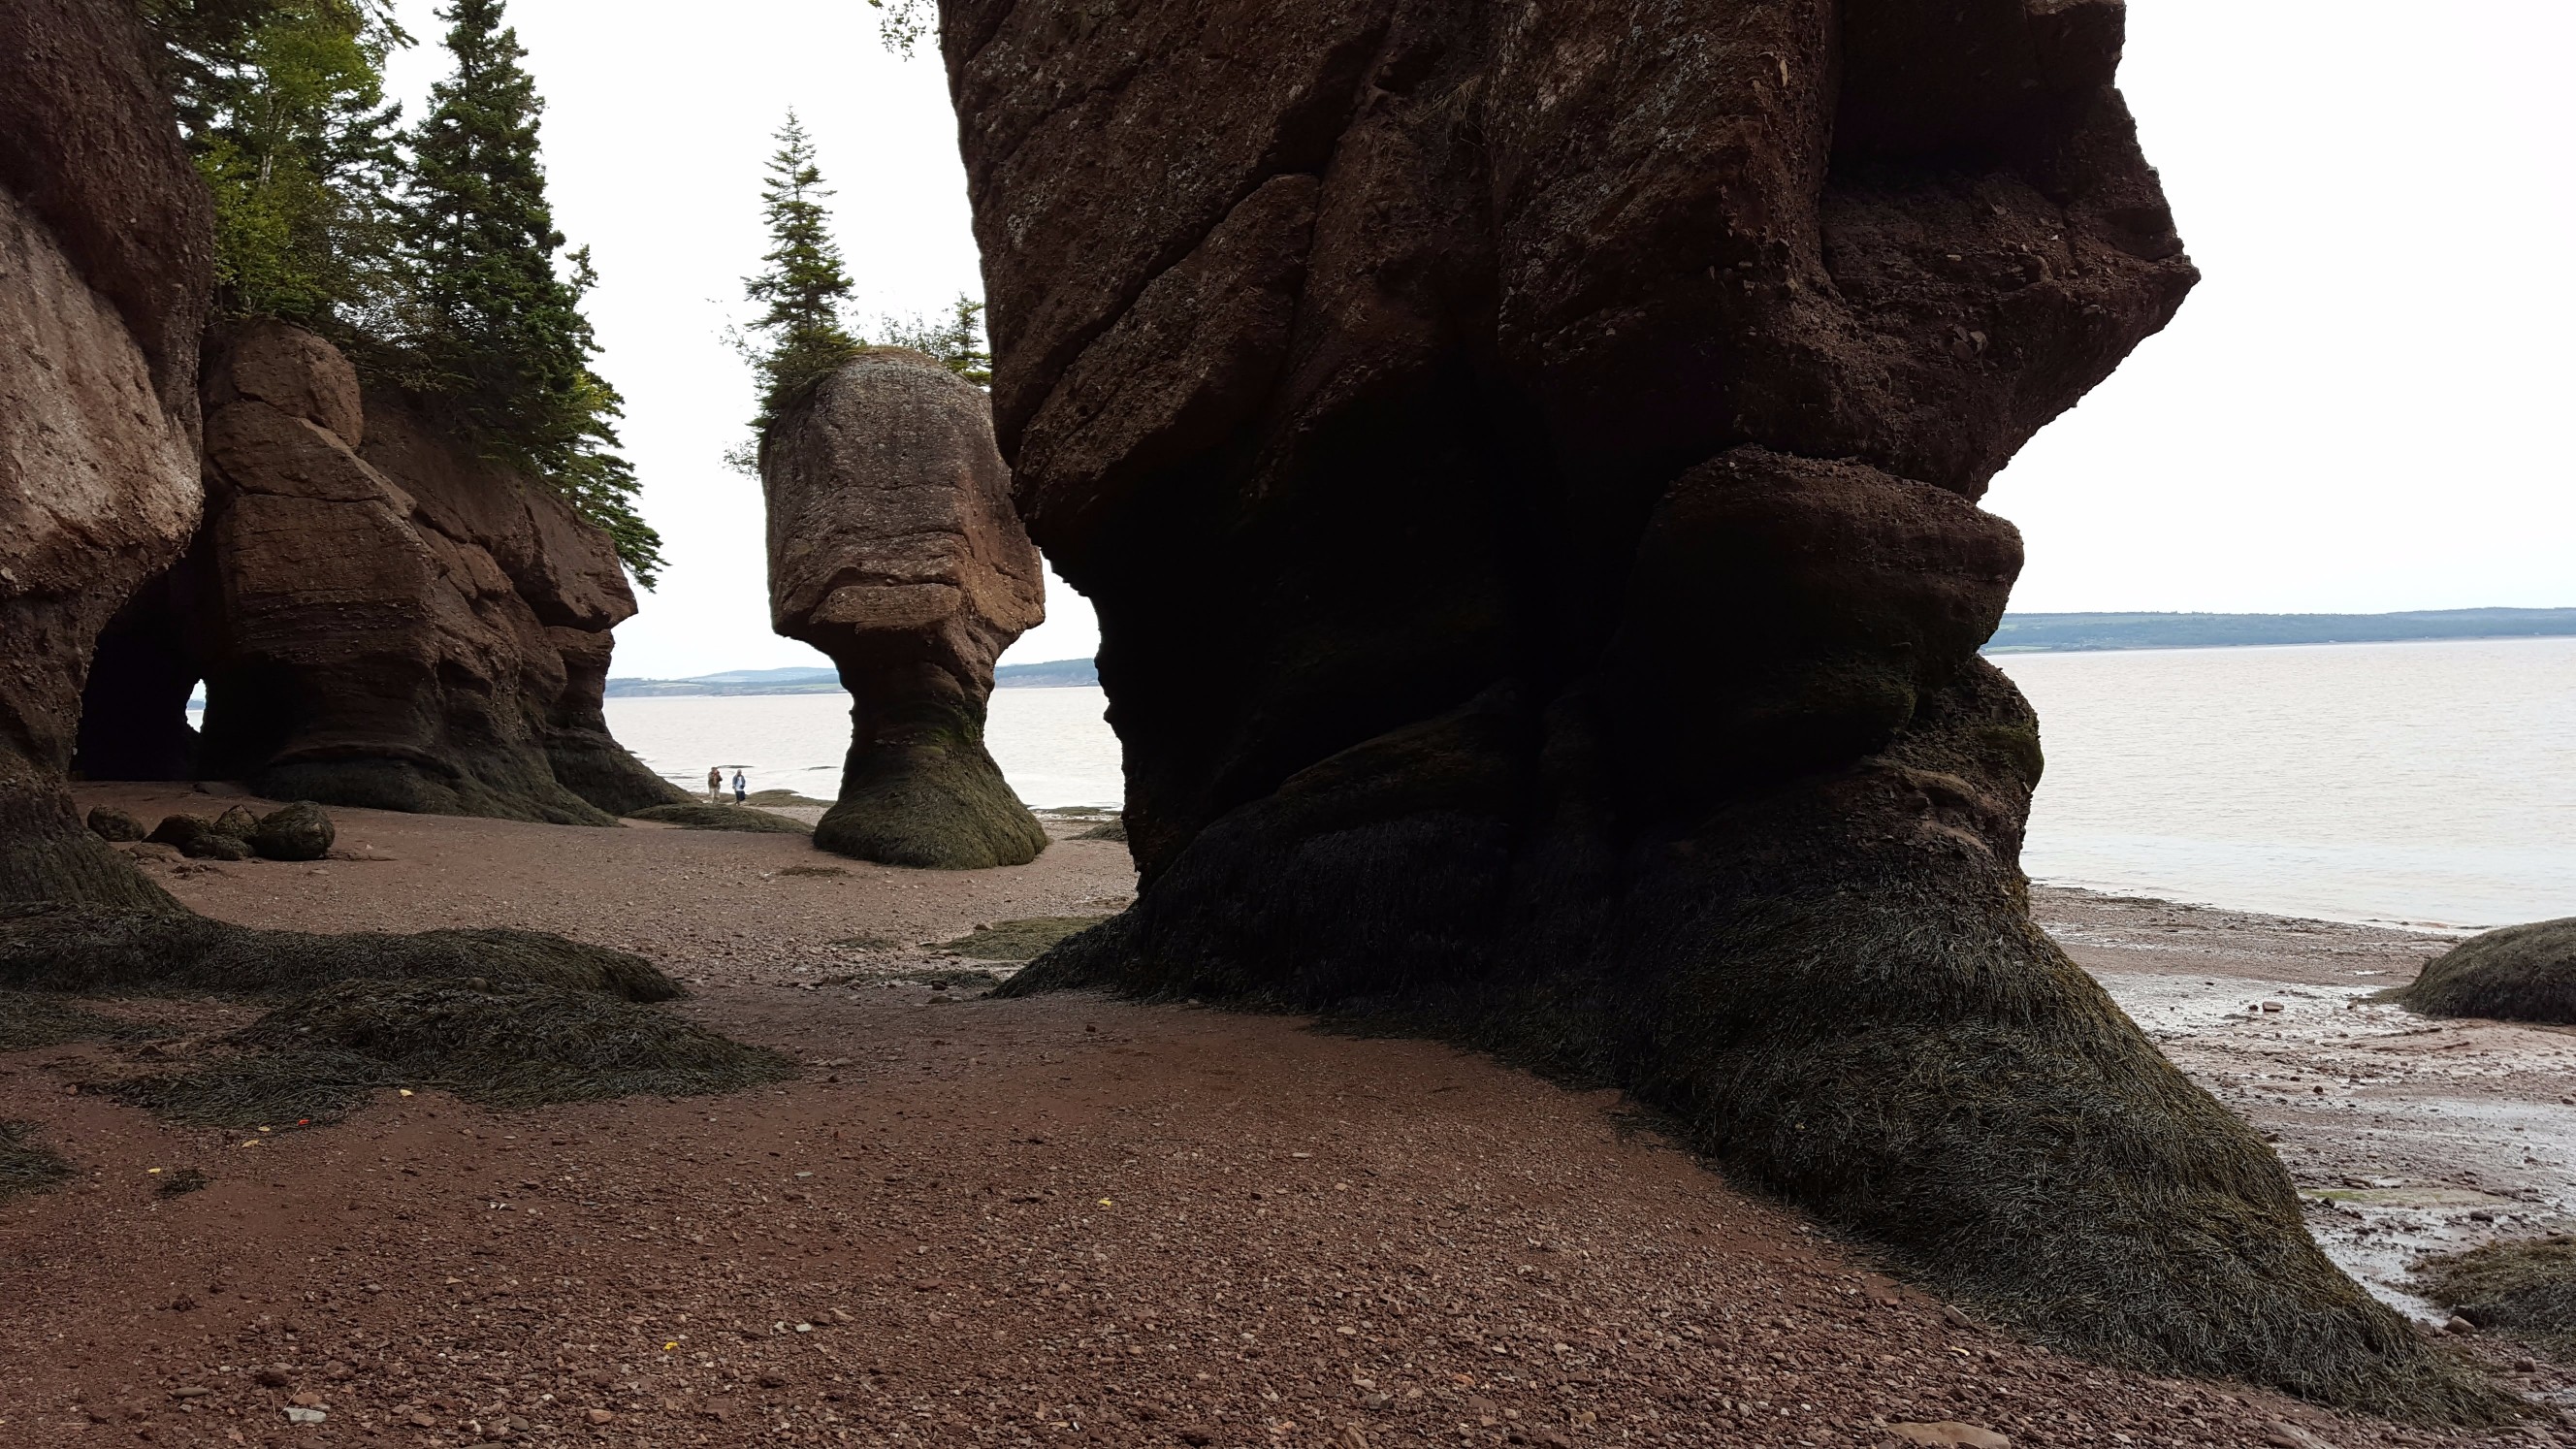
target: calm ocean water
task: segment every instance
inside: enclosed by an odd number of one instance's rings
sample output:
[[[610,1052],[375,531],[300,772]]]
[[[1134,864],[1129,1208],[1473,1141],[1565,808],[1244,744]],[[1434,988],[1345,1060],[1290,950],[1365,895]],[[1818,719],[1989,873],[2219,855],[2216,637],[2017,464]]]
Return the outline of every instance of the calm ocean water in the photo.
[[[2024,865],[2040,881],[2303,916],[2469,928],[2576,914],[2576,638],[2021,655],[1997,658],[2039,708],[2048,763],[2031,824]],[[754,788],[783,787],[830,798],[847,740],[845,695],[610,699],[611,728],[654,768],[686,785],[702,781],[709,764],[744,765]],[[1121,794],[1119,755],[1098,688],[996,690],[987,729],[991,750],[1031,806],[1117,805]]]
[[[1995,658],[2038,707],[2048,764],[2031,822],[2024,866],[2039,880],[2295,915],[2469,928],[2576,914],[2576,638],[2016,655]]]
[[[613,698],[605,702],[609,726],[618,739],[653,769],[687,787],[702,788],[709,766],[743,767],[750,789],[787,788],[827,800],[835,796],[850,735],[849,696],[836,690],[827,694]],[[987,745],[1016,791],[1029,806],[1118,806],[1123,796],[1121,757],[1115,736],[1104,720],[1105,694],[1098,688],[1006,688],[994,691],[988,711]]]

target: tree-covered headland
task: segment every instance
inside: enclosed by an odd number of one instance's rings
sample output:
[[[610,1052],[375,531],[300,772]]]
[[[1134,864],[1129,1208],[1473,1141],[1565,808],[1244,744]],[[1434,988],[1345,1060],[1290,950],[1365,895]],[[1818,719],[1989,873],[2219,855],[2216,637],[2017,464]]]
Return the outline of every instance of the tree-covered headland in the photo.
[[[215,199],[218,313],[225,318],[276,317],[333,339],[369,378],[436,399],[482,453],[544,482],[610,535],[629,570],[649,587],[660,566],[660,539],[634,508],[638,482],[618,448],[619,393],[591,366],[600,349],[580,304],[594,280],[587,249],[569,249],[548,205],[538,131],[543,105],[500,0],[455,0],[440,12],[451,68],[414,126],[383,95],[385,58],[413,40],[395,23],[387,0],[141,0],[145,17],[163,43],[165,73],[188,145]]]

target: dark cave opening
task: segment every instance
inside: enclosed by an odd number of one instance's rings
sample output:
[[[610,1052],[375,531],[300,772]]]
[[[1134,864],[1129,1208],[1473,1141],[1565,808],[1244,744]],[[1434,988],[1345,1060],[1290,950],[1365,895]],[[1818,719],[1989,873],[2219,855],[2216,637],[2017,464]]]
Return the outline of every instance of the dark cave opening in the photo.
[[[189,723],[188,705],[204,674],[186,633],[171,574],[165,574],[146,584],[119,610],[99,636],[84,690],[72,769],[75,778],[93,780],[167,781],[196,779],[200,735]]]

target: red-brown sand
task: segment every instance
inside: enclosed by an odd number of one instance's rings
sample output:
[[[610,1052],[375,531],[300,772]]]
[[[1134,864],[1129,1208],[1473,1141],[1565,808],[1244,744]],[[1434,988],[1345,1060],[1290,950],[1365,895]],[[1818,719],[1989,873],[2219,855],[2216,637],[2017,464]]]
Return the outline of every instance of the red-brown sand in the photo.
[[[2021,1446],[2567,1443],[2557,1428],[2445,1435],[2327,1413],[2255,1389],[2111,1371],[2031,1347],[1881,1277],[1855,1252],[1671,1147],[1609,1093],[1577,1094],[1438,1044],[1334,1037],[1292,1019],[1067,997],[1002,1002],[879,983],[940,964],[919,947],[1000,919],[1113,911],[1133,887],[1122,846],[1063,839],[1031,866],[959,876],[829,861],[794,837],[569,828],[338,810],[342,844],[389,860],[149,868],[194,908],[247,924],[329,930],[507,923],[637,949],[695,985],[689,1015],[805,1064],[796,1082],[726,1096],[492,1113],[433,1092],[380,1098],[335,1127],[243,1133],[177,1128],[70,1086],[108,1072],[121,1047],[57,1048],[0,1056],[0,1112],[78,1164],[73,1186],[0,1205],[0,1444],[693,1444],[1395,1446],[1466,1444],[1895,1445],[1901,1424],[1972,1424]],[[89,789],[142,815],[225,804],[164,786]],[[182,1168],[212,1180],[181,1197],[156,1191]]]

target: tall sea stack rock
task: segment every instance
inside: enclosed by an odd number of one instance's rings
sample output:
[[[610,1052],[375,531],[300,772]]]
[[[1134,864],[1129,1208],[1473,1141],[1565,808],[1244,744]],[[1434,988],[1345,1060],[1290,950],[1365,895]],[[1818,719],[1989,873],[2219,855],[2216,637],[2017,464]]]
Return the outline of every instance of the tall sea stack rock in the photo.
[[[1010,474],[995,448],[986,393],[917,351],[876,348],[821,380],[771,426],[762,451],[773,625],[778,633],[810,644],[832,658],[852,699],[853,736],[838,799],[814,832],[818,847],[864,859],[936,869],[1024,864],[1045,848],[1046,834],[1003,779],[982,741],[995,660],[1009,643],[1043,619],[1043,565],[1012,507]]]
[[[211,225],[205,189],[180,145],[171,105],[150,79],[142,35],[127,0],[15,0],[0,8],[0,338],[0,579],[0,901],[55,899],[169,910],[170,900],[77,823],[64,788],[93,641],[126,597],[171,562],[197,525],[202,498],[198,476],[197,348],[211,279]]]
[[[101,638],[85,697],[78,766],[92,778],[239,777],[271,797],[391,809],[606,825],[619,813],[684,798],[614,743],[600,714],[612,627],[636,608],[608,539],[550,493],[466,450],[423,403],[392,393],[363,394],[354,369],[327,341],[281,322],[249,322],[212,345],[204,379],[206,513],[203,529],[179,566],[134,595]],[[202,677],[209,695],[203,740],[191,742],[183,715],[190,685]]]
[[[2113,81],[2124,19],[2118,0],[1788,1],[1292,0],[1248,8],[1143,0],[1107,15],[1076,0],[944,0],[942,30],[991,304],[996,428],[1032,535],[1101,614],[1100,672],[1125,751],[1139,902],[1012,982],[1375,1013],[1631,1091],[1671,1111],[1728,1167],[1866,1239],[1944,1292],[2081,1352],[2155,1369],[2241,1376],[2344,1405],[2472,1417],[2494,1407],[2315,1249],[2287,1173],[2244,1124],[2184,1079],[2031,921],[2016,856],[2042,757],[2034,714],[1978,655],[2021,563],[2017,534],[1974,502],[2014,451],[2170,318],[2195,279]]]

